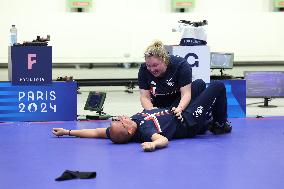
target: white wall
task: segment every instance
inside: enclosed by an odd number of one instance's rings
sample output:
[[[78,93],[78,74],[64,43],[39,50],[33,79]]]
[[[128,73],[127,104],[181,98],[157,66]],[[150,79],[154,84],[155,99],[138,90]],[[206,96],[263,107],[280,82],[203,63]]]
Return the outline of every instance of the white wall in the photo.
[[[284,36],[284,12],[272,12],[271,0],[214,0],[196,0],[197,4],[193,12],[187,13],[171,13],[170,0],[93,0],[95,6],[87,13],[75,13],[66,11],[66,0],[27,0],[23,1],[15,0],[1,2],[0,11],[0,39],[1,43],[0,48],[0,62],[7,62],[7,46],[9,43],[9,29],[12,24],[15,24],[18,30],[18,42],[28,41],[35,39],[37,35],[45,36],[50,33],[52,42],[48,43],[53,46],[53,62],[88,62],[143,61],[143,52],[147,45],[155,39],[161,39],[167,45],[179,43],[179,34],[171,32],[171,28],[181,19],[196,21],[207,19],[210,24],[206,27],[208,36],[208,44],[212,51],[224,51],[235,52],[235,61],[284,61],[284,52],[283,48]],[[129,53],[130,57],[126,57]]]

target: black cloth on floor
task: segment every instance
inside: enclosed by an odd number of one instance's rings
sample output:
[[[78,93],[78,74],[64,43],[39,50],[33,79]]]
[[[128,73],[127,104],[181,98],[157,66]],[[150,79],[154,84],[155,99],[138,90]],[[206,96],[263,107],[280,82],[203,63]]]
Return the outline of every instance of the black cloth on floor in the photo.
[[[61,176],[55,179],[57,181],[61,181],[75,179],[79,178],[80,179],[89,179],[96,178],[96,172],[83,172],[75,171],[65,170]]]

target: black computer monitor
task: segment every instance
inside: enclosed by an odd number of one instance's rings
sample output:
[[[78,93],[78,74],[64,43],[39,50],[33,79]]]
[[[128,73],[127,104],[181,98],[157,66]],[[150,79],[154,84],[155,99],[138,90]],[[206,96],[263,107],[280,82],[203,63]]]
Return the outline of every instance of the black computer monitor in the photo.
[[[250,98],[264,98],[264,107],[269,107],[268,103],[269,99],[274,98],[283,98],[284,96],[284,72],[278,71],[248,71],[244,72],[244,77],[246,81],[246,96]]]
[[[84,110],[87,110],[99,112],[99,113],[103,111],[103,105],[106,97],[106,93],[102,92],[90,91],[87,100],[85,104]]]
[[[233,67],[234,57],[234,53],[229,53],[215,52],[211,52],[210,55],[210,68],[213,69],[232,69]]]

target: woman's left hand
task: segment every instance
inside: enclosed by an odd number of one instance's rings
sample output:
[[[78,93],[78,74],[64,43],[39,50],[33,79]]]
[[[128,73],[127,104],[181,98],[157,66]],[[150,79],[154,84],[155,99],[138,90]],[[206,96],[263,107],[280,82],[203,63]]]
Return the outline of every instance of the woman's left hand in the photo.
[[[181,114],[182,113],[182,109],[178,107],[176,108],[177,107],[173,107],[172,110],[176,117],[182,121],[183,121],[183,118]]]

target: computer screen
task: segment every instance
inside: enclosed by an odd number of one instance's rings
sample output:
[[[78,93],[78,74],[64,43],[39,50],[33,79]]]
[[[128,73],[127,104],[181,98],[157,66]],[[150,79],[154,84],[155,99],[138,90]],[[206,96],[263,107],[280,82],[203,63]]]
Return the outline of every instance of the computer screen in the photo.
[[[260,98],[271,97],[284,97],[284,72],[278,71],[248,71],[244,72],[244,77],[246,81],[246,96],[249,97],[256,97]]]
[[[84,108],[84,110],[96,111],[99,112],[103,110],[103,105],[106,97],[106,93],[102,92],[100,92],[90,91]]]
[[[213,69],[231,69],[233,68],[234,54],[235,53],[229,53],[215,52],[211,52],[210,55],[210,68]]]

